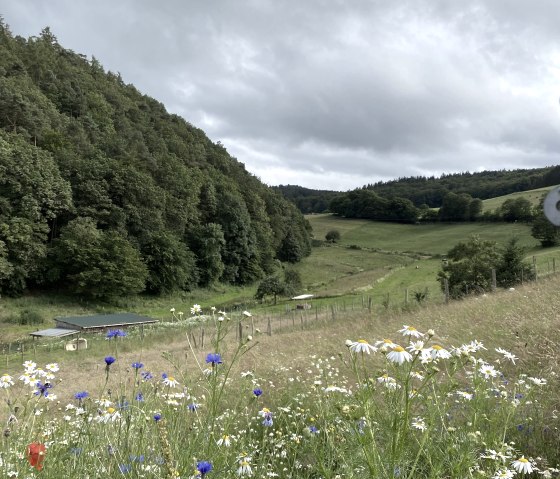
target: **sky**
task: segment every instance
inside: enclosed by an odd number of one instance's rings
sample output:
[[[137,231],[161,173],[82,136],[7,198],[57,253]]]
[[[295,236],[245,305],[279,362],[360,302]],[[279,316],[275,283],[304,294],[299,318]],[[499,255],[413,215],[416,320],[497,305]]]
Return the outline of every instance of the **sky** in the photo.
[[[63,47],[99,60],[107,70],[121,73],[123,79],[202,130],[214,141],[219,142],[252,173],[269,185],[295,184],[311,188],[345,191],[375,182],[410,176],[427,176],[458,172],[541,167],[560,164],[560,6],[557,0],[228,0],[0,0],[0,13],[14,35],[34,36],[48,25]]]

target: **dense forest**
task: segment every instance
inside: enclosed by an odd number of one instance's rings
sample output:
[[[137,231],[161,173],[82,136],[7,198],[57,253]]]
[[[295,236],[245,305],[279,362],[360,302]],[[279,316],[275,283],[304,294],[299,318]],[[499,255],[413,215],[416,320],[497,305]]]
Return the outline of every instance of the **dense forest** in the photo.
[[[417,207],[440,208],[444,203],[444,199],[449,192],[458,195],[465,195],[483,200],[516,192],[523,191],[560,184],[560,166],[535,169],[526,169],[491,171],[472,173],[467,172],[443,175],[439,177],[411,177],[365,185],[362,189],[368,190],[383,198],[400,198],[409,200]],[[293,185],[281,185],[275,188],[283,194],[285,198],[293,202],[304,214],[315,213],[322,213],[330,210],[331,201],[342,193],[336,191],[320,190],[315,190]]]
[[[118,73],[106,72],[99,61],[63,48],[47,27],[39,36],[26,39],[12,34],[0,18],[0,293],[14,295],[33,288],[55,288],[96,297],[107,297],[144,291],[159,293],[222,282],[237,284],[249,283],[274,270],[280,261],[295,262],[310,252],[309,226],[297,208],[245,170],[244,165],[231,157],[221,144],[211,142],[203,132],[178,116],[168,113],[161,103],[139,92],[132,84],[126,84]]]

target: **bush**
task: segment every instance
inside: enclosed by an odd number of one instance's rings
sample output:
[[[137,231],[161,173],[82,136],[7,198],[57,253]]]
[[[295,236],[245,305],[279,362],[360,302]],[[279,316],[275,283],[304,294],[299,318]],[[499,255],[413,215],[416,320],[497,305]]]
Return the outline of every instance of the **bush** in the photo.
[[[335,243],[339,242],[341,238],[341,233],[337,230],[330,230],[325,236],[326,241],[330,243]]]
[[[34,310],[24,309],[17,315],[12,316],[8,321],[15,324],[24,325],[29,325],[42,324],[44,321],[44,317],[38,312]]]

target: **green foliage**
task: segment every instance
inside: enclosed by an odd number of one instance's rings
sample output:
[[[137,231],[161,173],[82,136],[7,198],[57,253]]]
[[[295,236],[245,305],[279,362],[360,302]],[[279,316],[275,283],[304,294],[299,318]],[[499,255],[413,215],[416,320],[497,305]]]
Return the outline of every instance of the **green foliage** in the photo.
[[[515,237],[510,239],[506,245],[502,249],[500,253],[501,257],[496,267],[497,284],[502,287],[510,287],[522,282],[535,279],[535,274],[534,270],[530,264],[524,261],[526,253],[526,249],[518,245],[518,238]]]
[[[177,238],[168,232],[152,233],[142,245],[142,255],[145,260],[148,271],[148,276],[146,286],[148,291],[157,294],[164,293],[168,294],[178,290],[189,290],[197,284],[197,271],[194,254]]]
[[[259,300],[263,300],[266,296],[272,296],[273,298],[274,305],[278,304],[277,303],[277,296],[285,294],[285,284],[278,275],[269,275],[262,279],[259,284],[256,291],[255,295],[255,299]]]
[[[16,316],[10,319],[10,322],[16,323],[20,325],[36,325],[44,323],[44,317],[37,311],[28,309],[24,309]]]
[[[532,203],[527,199],[523,197],[521,197],[514,199],[508,199],[500,206],[499,213],[504,220],[509,222],[518,221],[522,221],[527,222],[532,220],[533,216],[533,210]]]
[[[548,247],[560,245],[560,228],[552,224],[546,217],[541,207],[535,210],[535,218],[532,225],[531,232],[532,236],[540,241],[542,247]]]
[[[450,192],[445,195],[443,199],[442,205],[439,211],[439,218],[443,221],[473,221],[477,219],[482,210],[482,201],[479,199],[474,199],[469,195],[465,193],[457,194]]]
[[[419,216],[420,212],[409,199],[394,197],[388,199],[384,198],[369,190],[365,189],[357,189],[338,196],[332,199],[329,209],[332,213],[349,218],[361,218],[382,221],[391,221],[407,223],[412,223],[416,222]]]
[[[332,243],[336,243],[341,240],[341,235],[339,231],[337,230],[329,230],[325,236],[326,241]]]
[[[115,232],[99,230],[91,218],[79,218],[72,221],[62,230],[60,238],[55,242],[52,251],[53,260],[52,279],[58,279],[67,284],[69,290],[79,294],[106,299],[133,294],[143,291],[148,277],[148,271],[137,249],[132,246],[126,239]]]
[[[289,268],[284,271],[284,293],[288,296],[292,296],[297,294],[301,291],[302,287],[302,280],[301,275],[296,269]]]
[[[526,249],[518,244],[518,238],[513,237],[501,248],[494,242],[481,240],[478,236],[472,235],[467,242],[461,242],[448,252],[447,261],[437,275],[443,291],[446,278],[449,285],[449,290],[451,298],[460,298],[471,293],[479,293],[490,290],[492,286],[492,269],[495,269],[497,286],[510,287],[525,281],[534,279],[535,275],[533,268],[528,263],[524,261]]]
[[[162,104],[124,83],[120,75],[105,71],[98,61],[64,49],[47,27],[37,38],[13,38],[8,29],[2,27],[0,47],[0,291],[9,294],[21,293],[28,285],[63,286],[92,295],[106,296],[109,289],[103,287],[92,266],[95,257],[101,258],[100,248],[114,238],[125,259],[120,267],[129,268],[126,277],[136,270],[140,276],[115,294],[141,290],[145,279],[149,291],[157,293],[208,285],[219,280],[235,284],[248,284],[270,272],[289,225],[293,232],[294,245],[301,253],[291,257],[296,261],[309,254],[309,229],[297,209],[246,171],[243,164],[232,158],[221,144],[213,144],[205,134],[176,115],[168,114]],[[52,245],[51,259],[59,256],[62,245],[69,247],[68,238],[57,242],[62,230],[72,223],[87,218],[92,220],[89,230],[95,240],[85,241],[98,251],[89,258],[80,250],[81,261],[72,266],[67,260],[58,265],[44,259]],[[107,253],[102,276],[108,278],[117,260]]]
[[[457,299],[472,293],[479,293],[490,290],[492,285],[492,277],[491,270],[499,264],[500,254],[496,242],[481,240],[479,236],[473,235],[465,242],[460,242],[448,252],[447,259],[438,275],[438,280],[444,290],[445,279],[448,281],[450,297]]]

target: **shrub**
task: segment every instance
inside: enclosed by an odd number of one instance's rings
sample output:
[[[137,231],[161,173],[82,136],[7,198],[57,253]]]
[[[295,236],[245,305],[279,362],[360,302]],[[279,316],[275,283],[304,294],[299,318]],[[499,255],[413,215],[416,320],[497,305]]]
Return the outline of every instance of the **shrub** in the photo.
[[[341,238],[341,233],[337,230],[330,230],[325,236],[326,241],[330,242],[331,243],[335,243],[339,242]]]

